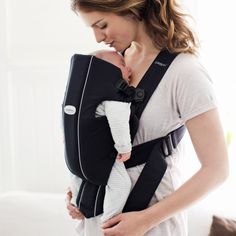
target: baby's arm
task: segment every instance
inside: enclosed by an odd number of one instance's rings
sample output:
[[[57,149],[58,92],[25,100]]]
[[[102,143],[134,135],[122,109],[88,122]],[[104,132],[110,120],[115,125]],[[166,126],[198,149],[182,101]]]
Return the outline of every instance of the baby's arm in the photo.
[[[130,103],[114,101],[105,101],[103,102],[105,114],[107,118],[111,131],[111,132],[115,145],[114,145],[116,149],[119,154],[117,158],[120,161],[125,161],[129,159],[131,154],[132,144],[131,145],[130,130],[129,126],[130,112]]]

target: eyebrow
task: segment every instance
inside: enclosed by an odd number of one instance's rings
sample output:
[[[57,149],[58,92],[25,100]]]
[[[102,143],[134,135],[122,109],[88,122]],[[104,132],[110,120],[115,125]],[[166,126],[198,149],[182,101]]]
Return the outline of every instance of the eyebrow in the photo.
[[[95,26],[96,24],[103,20],[103,18],[99,20],[92,24],[91,27]]]

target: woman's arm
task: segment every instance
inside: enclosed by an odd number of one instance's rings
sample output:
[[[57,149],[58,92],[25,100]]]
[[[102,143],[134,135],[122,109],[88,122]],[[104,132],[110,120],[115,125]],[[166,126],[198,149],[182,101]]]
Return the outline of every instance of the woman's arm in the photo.
[[[224,181],[228,175],[228,162],[227,151],[225,143],[223,130],[220,121],[217,109],[213,109],[209,111],[197,116],[186,122],[186,125],[199,160],[201,164],[201,169],[177,190],[169,196],[149,208],[139,212],[122,214],[104,224],[103,226],[105,235],[113,235],[114,232],[125,232],[118,235],[142,235],[149,230],[172,216],[188,207],[202,198]],[[128,217],[128,214],[136,214],[136,217]],[[118,224],[112,228],[107,228],[114,224]],[[137,224],[133,224],[135,220]],[[133,234],[134,230],[137,234]]]
[[[186,125],[190,135],[192,142],[201,165],[201,169],[176,191],[168,197],[151,207],[145,210],[147,227],[151,228],[189,206],[202,198],[224,181],[227,177],[229,172],[228,169],[228,158],[224,135],[217,109],[214,109],[197,116],[186,122]]]

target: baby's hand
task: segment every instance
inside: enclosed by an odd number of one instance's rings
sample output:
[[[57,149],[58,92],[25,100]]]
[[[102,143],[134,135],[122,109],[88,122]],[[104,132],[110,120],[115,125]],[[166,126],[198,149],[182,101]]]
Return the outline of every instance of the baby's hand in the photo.
[[[129,153],[118,154],[117,159],[119,162],[124,162],[128,160],[129,158],[130,160],[131,152],[127,152]]]

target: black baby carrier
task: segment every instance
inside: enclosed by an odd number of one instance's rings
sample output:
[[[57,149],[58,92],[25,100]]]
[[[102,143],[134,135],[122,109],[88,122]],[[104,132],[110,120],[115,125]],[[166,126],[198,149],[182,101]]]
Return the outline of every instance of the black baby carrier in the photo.
[[[103,101],[110,100],[114,101],[131,102],[130,130],[132,142],[137,131],[139,120],[144,109],[150,98],[173,60],[177,54],[172,54],[165,50],[159,53],[137,87],[137,88],[128,85],[122,78],[120,69],[113,65],[94,56],[82,55],[76,54],[72,58],[69,78],[62,107],[65,144],[65,160],[70,171],[83,180],[76,200],[77,206],[86,218],[97,216],[103,212],[103,203],[105,192],[105,188],[113,165],[117,155],[106,116],[96,117],[95,114],[97,106]],[[185,127],[183,126],[163,137],[132,147],[131,158],[124,163],[127,169],[141,164],[146,163],[138,179],[129,196],[123,211],[135,211],[145,209],[148,205],[166,170],[167,166],[165,158],[170,155],[181,139],[184,135]]]

